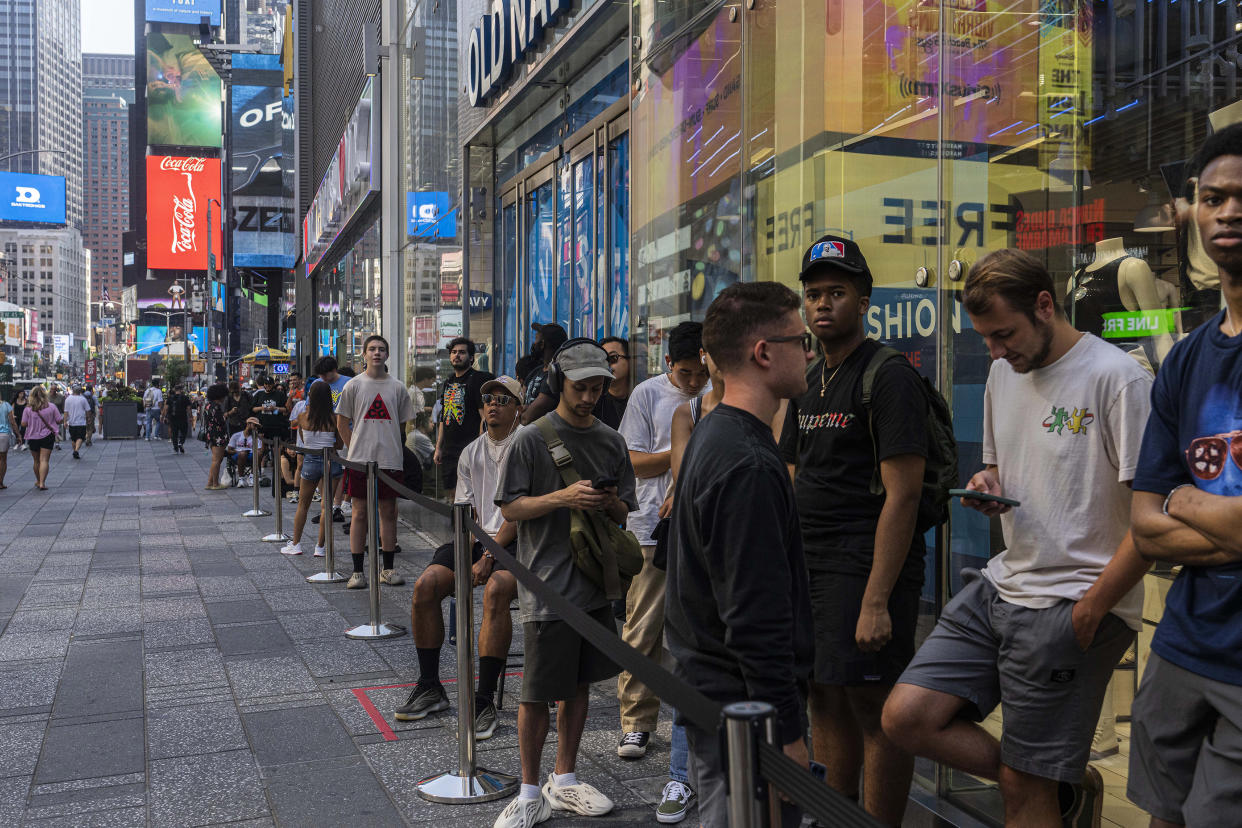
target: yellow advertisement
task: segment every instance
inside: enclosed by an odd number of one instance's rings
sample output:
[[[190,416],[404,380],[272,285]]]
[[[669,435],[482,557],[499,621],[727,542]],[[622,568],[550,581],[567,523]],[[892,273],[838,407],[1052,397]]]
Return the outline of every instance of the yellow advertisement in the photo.
[[[1090,148],[1083,131],[1092,103],[1092,17],[1090,3],[1074,0],[1045,0],[1045,9],[1039,25],[1040,41],[1039,53],[1040,63],[1039,114],[1044,140],[1039,146],[1039,167],[1065,173],[1090,167]]]

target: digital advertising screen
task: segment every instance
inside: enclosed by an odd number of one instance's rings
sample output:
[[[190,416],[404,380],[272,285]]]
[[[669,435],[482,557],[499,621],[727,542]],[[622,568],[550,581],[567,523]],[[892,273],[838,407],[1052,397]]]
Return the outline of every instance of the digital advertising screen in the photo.
[[[64,177],[10,172],[0,172],[0,220],[62,224],[66,222],[66,186]]]
[[[209,199],[214,199],[212,249],[219,263],[221,257],[220,160],[197,157],[147,156],[147,228],[148,238],[147,267],[154,269],[207,270],[207,213]]]
[[[209,16],[211,25],[218,26],[221,21],[221,0],[145,0],[145,20],[153,22],[166,22],[198,25],[204,15]]]
[[[196,146],[217,148],[222,146],[221,102],[222,94],[220,78],[190,37],[182,34],[152,32],[147,37],[148,82],[147,86],[148,130],[148,145]]]
[[[237,224],[233,229],[233,263],[245,267],[292,267],[297,256],[293,233],[292,177],[285,175],[283,154],[284,130],[292,130],[292,113],[286,110],[282,88],[283,78],[278,55],[237,55],[234,61],[230,140],[230,184]]]
[[[457,211],[451,208],[450,194],[446,192],[433,191],[431,192],[408,192],[406,201],[407,217],[407,235],[411,237],[434,238],[455,238],[457,234]]]

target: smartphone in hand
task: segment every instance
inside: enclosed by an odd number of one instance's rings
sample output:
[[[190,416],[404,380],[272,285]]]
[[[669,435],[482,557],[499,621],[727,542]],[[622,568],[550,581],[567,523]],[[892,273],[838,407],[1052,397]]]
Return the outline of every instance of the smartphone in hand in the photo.
[[[998,503],[1012,507],[1016,507],[1020,506],[1020,502],[1014,499],[988,493],[981,491],[962,489],[950,489],[948,493],[952,497],[959,497]]]
[[[605,490],[612,487],[617,487],[619,480],[615,477],[604,476],[593,482],[592,487],[598,490]]]

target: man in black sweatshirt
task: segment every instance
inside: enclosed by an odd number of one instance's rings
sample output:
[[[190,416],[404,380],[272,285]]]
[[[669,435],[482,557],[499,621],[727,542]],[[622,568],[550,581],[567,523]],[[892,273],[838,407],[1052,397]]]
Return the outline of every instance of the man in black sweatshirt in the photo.
[[[805,767],[808,763],[805,710],[807,682],[813,663],[812,623],[807,577],[794,491],[770,427],[781,401],[806,391],[805,371],[812,357],[797,295],[778,283],[746,283],[729,286],[713,301],[704,320],[703,345],[726,380],[723,400],[695,429],[686,450],[675,492],[666,585],[666,637],[680,677],[717,702],[755,700],[773,703],[777,712],[777,732],[786,754]],[[728,828],[726,780],[718,735],[686,722],[697,789],[703,828]],[[795,827],[801,819],[794,805],[783,805],[782,825]]]

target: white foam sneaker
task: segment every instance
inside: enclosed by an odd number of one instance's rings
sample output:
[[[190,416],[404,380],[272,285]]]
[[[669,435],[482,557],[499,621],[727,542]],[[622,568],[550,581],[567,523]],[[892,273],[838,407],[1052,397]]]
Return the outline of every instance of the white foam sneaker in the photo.
[[[316,557],[324,557],[326,554],[326,550],[324,546],[315,545],[313,556]]]
[[[300,544],[296,544],[290,541],[279,550],[282,554],[291,556],[303,554]]]
[[[515,796],[497,818],[494,824],[494,828],[526,828],[548,820],[551,815],[551,806],[543,795],[534,799],[523,799]]]
[[[589,784],[582,782],[572,785],[556,786],[550,778],[542,789],[543,796],[554,810],[565,810],[585,816],[599,816],[609,813],[614,807],[613,802],[601,792]]]

